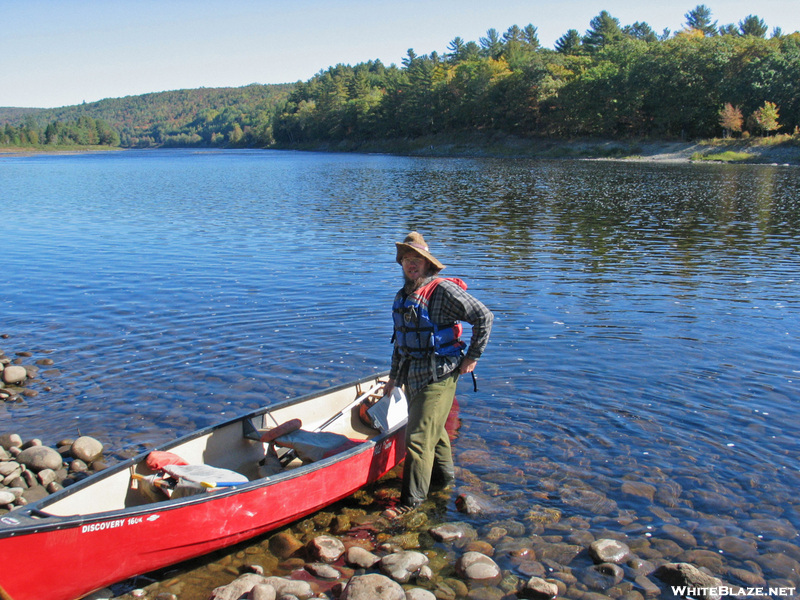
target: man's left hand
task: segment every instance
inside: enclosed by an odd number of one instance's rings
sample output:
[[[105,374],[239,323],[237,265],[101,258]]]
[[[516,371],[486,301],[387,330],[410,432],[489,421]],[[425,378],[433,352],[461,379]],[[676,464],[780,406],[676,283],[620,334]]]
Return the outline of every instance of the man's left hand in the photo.
[[[465,357],[462,361],[460,365],[460,373],[464,374],[473,372],[476,366],[477,362],[475,359],[470,359]]]

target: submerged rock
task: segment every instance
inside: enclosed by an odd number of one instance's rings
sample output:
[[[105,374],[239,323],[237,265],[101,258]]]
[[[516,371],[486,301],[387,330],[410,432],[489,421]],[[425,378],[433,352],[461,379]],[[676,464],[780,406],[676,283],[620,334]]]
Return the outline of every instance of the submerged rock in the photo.
[[[558,586],[539,577],[531,577],[520,590],[518,590],[516,595],[520,598],[536,600],[550,600],[556,597],[559,591]]]
[[[670,586],[686,586],[697,588],[698,594],[710,600],[720,600],[721,596],[718,589],[724,584],[721,580],[700,570],[691,564],[685,563],[667,563],[658,568],[653,575]]]
[[[341,600],[406,600],[405,592],[400,585],[388,577],[378,574],[366,574],[368,575],[356,576],[350,579],[341,596]]]
[[[411,578],[422,566],[427,565],[429,561],[428,557],[419,552],[411,551],[401,551],[384,557],[380,560],[379,565],[381,572],[390,577],[395,581],[401,583],[407,583]]]
[[[626,561],[631,555],[630,548],[624,543],[616,540],[608,539],[603,539],[592,542],[589,548],[589,554],[596,563],[611,563],[620,564]]]
[[[468,551],[457,560],[455,567],[458,574],[465,579],[476,581],[490,581],[499,579],[501,575],[501,571],[498,565],[489,557],[479,552]]]

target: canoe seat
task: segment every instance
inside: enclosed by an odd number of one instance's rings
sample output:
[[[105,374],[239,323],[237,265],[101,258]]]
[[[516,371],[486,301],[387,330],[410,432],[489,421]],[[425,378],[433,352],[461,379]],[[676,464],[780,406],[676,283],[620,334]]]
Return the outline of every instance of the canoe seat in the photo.
[[[359,445],[362,441],[352,440],[344,435],[328,432],[312,432],[301,429],[297,429],[274,439],[273,443],[277,446],[292,449],[301,460],[305,463],[315,462],[342,452]]]

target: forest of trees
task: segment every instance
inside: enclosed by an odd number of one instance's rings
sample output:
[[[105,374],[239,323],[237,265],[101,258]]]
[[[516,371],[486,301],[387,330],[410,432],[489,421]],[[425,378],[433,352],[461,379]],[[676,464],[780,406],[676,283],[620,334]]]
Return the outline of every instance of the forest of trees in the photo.
[[[45,130],[51,126],[65,128],[65,123],[74,123],[86,117],[101,122],[116,134],[115,145],[126,147],[184,147],[188,146],[251,147],[263,147],[272,143],[271,126],[276,106],[295,88],[293,84],[271,85],[253,85],[237,88],[205,88],[164,92],[102,100],[97,102],[55,109],[0,109],[0,123],[6,122],[17,134],[16,138],[0,138],[0,144],[23,146],[45,143],[71,144],[67,138],[60,136],[56,142],[50,142]],[[80,144],[107,143],[74,141]]]
[[[571,28],[550,49],[541,47],[535,25],[511,26],[504,34],[490,28],[477,42],[453,38],[444,54],[417,55],[411,48],[400,65],[385,65],[378,61],[332,66],[303,83],[278,85],[252,85],[239,88],[204,88],[133,96],[56,109],[0,109],[0,145],[103,144],[131,147],[260,147],[327,142],[379,140],[471,131],[566,138],[575,136],[689,138],[797,133],[800,125],[800,32],[785,34],[776,26],[769,36],[766,22],[752,14],[735,24],[719,25],[704,4],[685,13],[685,26],[678,32],[656,32],[644,21],[625,26],[605,10],[592,19],[584,35]]]
[[[492,28],[477,42],[454,38],[442,57],[435,52],[419,56],[411,49],[399,68],[372,61],[353,66],[337,65],[298,85],[275,116],[272,133],[279,143],[377,139],[474,130],[566,137],[582,135],[611,137],[650,136],[673,138],[711,137],[744,131],[748,133],[795,132],[800,122],[800,32],[784,35],[777,27],[767,40],[767,25],[752,14],[736,25],[718,26],[705,4],[686,13],[686,27],[672,36],[668,30],[658,35],[646,22],[623,26],[605,10],[595,17],[584,35],[573,29],[562,36],[551,50],[540,47],[535,26],[511,26],[503,35]],[[738,130],[722,124],[727,105],[744,121]],[[757,117],[767,111],[778,117],[768,127]]]
[[[22,125],[16,127],[8,123],[0,128],[0,145],[23,147],[40,146],[100,145],[111,146],[119,146],[120,140],[118,133],[102,120],[83,115],[70,122],[53,121],[42,128],[30,114]]]

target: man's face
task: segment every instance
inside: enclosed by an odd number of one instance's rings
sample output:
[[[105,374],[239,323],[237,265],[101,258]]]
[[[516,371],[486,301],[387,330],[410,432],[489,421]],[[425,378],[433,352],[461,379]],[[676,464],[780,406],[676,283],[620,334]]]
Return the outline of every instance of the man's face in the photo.
[[[418,254],[412,252],[408,252],[402,256],[401,262],[405,278],[410,281],[415,281],[427,275],[429,271],[430,264],[428,260]]]

